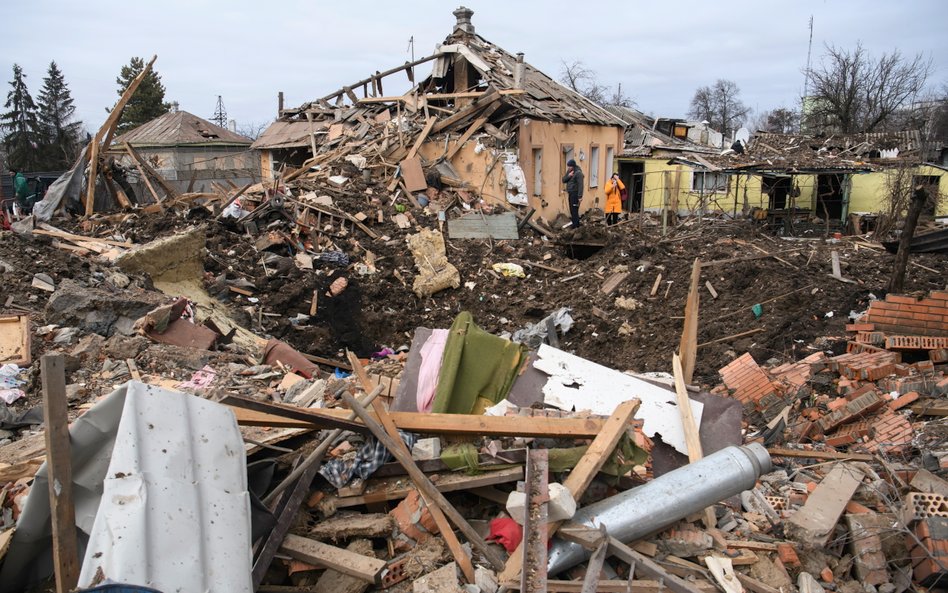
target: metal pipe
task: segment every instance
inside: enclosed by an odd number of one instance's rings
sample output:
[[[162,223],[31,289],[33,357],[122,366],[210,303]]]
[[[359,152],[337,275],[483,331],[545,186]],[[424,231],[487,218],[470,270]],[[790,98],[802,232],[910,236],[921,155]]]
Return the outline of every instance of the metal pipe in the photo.
[[[635,541],[666,527],[685,517],[732,496],[753,488],[759,476],[771,471],[772,463],[767,449],[757,443],[742,447],[732,446],[659,477],[644,485],[605,499],[579,510],[571,522],[594,528],[604,524],[610,535],[624,542]],[[555,538],[549,554],[548,574],[552,576],[587,559],[590,553],[578,544]]]

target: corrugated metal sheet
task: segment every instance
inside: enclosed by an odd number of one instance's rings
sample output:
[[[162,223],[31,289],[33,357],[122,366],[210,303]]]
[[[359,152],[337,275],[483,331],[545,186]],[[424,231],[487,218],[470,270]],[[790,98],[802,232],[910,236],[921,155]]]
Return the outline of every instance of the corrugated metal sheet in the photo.
[[[248,146],[252,143],[251,139],[216,125],[190,113],[180,110],[162,115],[116,138],[114,144],[120,145],[126,141],[134,147],[144,146],[216,145],[225,145]]]
[[[250,508],[243,443],[232,413],[225,406],[193,396],[132,381],[108,395],[69,426],[72,449],[73,490],[77,528],[90,539],[85,551],[80,586],[89,585],[97,570],[114,581],[153,587],[162,591],[251,592]],[[45,464],[38,472],[18,523],[13,542],[0,572],[0,593],[13,593],[52,575],[50,521],[47,474]]]
[[[227,407],[204,399],[135,382],[130,382],[98,512],[91,532],[78,585],[91,586],[99,573],[116,582],[149,586],[164,591],[190,591],[229,593],[251,592],[250,507],[243,442],[235,418]]]

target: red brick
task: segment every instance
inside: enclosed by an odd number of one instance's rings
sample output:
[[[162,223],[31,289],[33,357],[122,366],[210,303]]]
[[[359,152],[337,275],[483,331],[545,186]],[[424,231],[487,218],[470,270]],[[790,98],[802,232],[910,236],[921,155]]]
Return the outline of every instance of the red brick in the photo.
[[[820,576],[823,581],[827,583],[834,583],[834,575],[832,571],[829,567],[826,567],[820,572]]]
[[[918,302],[917,298],[901,295],[897,295],[889,294],[885,296],[885,301],[889,303],[910,304],[914,304]]]
[[[922,361],[918,362],[913,365],[920,373],[925,374],[934,374],[934,362],[930,361]]]
[[[826,444],[835,448],[851,445],[857,442],[855,435],[847,433],[845,434],[840,434],[828,437],[824,440]]]
[[[827,404],[827,408],[831,411],[837,410],[843,407],[847,404],[848,400],[842,397],[838,397],[831,401]]]
[[[783,563],[788,566],[799,567],[801,563],[795,550],[791,544],[787,543],[779,543],[777,547],[778,556]]]
[[[846,325],[846,331],[855,332],[865,331],[870,332],[874,330],[874,325],[871,323],[854,323]]]
[[[948,301],[948,291],[931,291],[928,298],[944,301]]]
[[[890,410],[894,411],[902,408],[918,400],[919,396],[917,392],[913,391],[903,395],[892,401],[888,405]]]

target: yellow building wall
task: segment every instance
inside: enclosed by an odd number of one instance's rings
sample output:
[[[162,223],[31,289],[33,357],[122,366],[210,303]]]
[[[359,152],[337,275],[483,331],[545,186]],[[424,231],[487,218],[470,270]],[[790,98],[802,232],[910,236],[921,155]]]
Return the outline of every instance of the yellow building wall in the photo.
[[[487,203],[501,203],[506,202],[506,177],[503,166],[503,154],[488,150],[483,150],[478,154],[476,150],[477,142],[475,138],[467,142],[457,152],[450,161],[462,181],[482,196]],[[440,142],[433,141],[425,142],[418,151],[419,155],[429,163],[440,159],[446,154],[445,145],[442,139]],[[455,143],[449,142],[447,150],[451,150]]]
[[[583,171],[586,185],[580,207],[581,214],[592,208],[605,208],[605,182],[612,171],[607,156],[610,147],[616,156],[623,149],[623,133],[621,128],[595,125],[556,123],[523,118],[519,127],[519,140],[520,162],[526,178],[530,204],[546,220],[551,221],[559,214],[569,215],[568,200],[562,178],[565,173],[565,156],[564,147],[572,145],[575,159]],[[590,164],[593,146],[598,147],[598,181],[596,187],[590,187],[592,180]],[[541,150],[540,191],[536,191],[535,177],[534,150]]]
[[[660,212],[668,199],[669,208],[677,203],[678,214],[683,215],[696,214],[702,197],[700,193],[692,190],[692,169],[686,166],[668,164],[669,157],[652,158],[624,158],[623,161],[644,163],[644,175],[643,198],[645,211]],[[748,207],[769,208],[769,196],[762,191],[762,175],[729,174],[727,191],[705,192],[704,197],[707,212],[742,213],[746,194]],[[847,213],[877,213],[884,210],[884,202],[887,192],[887,177],[894,173],[884,171],[849,174],[850,186]],[[798,174],[793,176],[793,184],[801,191],[794,201],[795,207],[815,211],[817,206],[818,176],[811,174]],[[939,176],[939,191],[942,196],[948,196],[948,171],[926,165],[917,167],[912,175]],[[942,198],[936,207],[936,216],[948,216],[948,199]]]

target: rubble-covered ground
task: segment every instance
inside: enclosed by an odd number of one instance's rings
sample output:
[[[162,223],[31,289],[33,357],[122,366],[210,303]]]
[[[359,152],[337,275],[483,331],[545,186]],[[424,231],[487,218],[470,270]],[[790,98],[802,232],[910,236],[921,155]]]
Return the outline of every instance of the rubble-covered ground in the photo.
[[[791,411],[775,446],[828,443],[849,428],[823,420],[859,389],[844,377],[849,368],[831,357],[845,353],[854,337],[845,324],[884,296],[895,257],[863,237],[801,239],[776,237],[748,221],[708,218],[671,227],[664,237],[654,216],[634,217],[611,228],[589,214],[583,227],[546,237],[526,226],[518,240],[450,239],[445,227],[446,259],[459,269],[460,286],[421,299],[411,288],[417,269],[405,238],[423,228],[438,228],[436,213],[409,208],[410,228],[399,228],[390,209],[366,195],[337,194],[333,201],[341,211],[366,214],[365,224],[379,236],[374,240],[353,224],[301,235],[278,214],[256,221],[257,234],[201,207],[52,221],[58,229],[79,235],[142,244],[197,227],[205,236],[204,277],[193,279],[228,306],[231,317],[262,339],[280,338],[301,352],[344,363],[343,349],[323,317],[309,318],[314,293],[325,293],[328,273],[343,268],[361,292],[362,329],[376,349],[408,346],[417,327],[448,328],[459,311],[470,311],[479,327],[505,336],[567,306],[575,324],[558,338],[560,348],[619,371],[669,371],[681,338],[686,300],[695,259],[702,261],[695,384],[728,396],[720,370],[748,352],[776,383],[805,366],[807,391],[781,392]],[[174,385],[209,367],[218,375],[212,386],[188,389],[209,397],[236,393],[270,401],[288,397],[282,368],[268,366],[231,343],[210,351],[155,343],[129,325],[171,296],[157,292],[148,274],[125,273],[95,252],[78,253],[49,235],[0,232],[1,304],[10,312],[30,313],[33,365],[24,373],[26,397],[4,408],[7,422],[42,402],[38,357],[51,350],[65,352],[71,417],[82,413],[99,397],[138,372]],[[856,593],[864,571],[881,569],[852,563],[860,553],[847,531],[824,547],[784,546],[783,522],[775,526],[765,507],[744,506],[744,513],[718,506],[718,526],[737,549],[746,544],[758,555],[752,563],[744,552],[749,577],[785,590],[808,587],[810,574],[823,586]],[[812,464],[786,458],[757,487],[784,520],[803,507],[807,494],[828,478],[832,466],[817,460]],[[915,418],[911,445],[885,452],[907,483],[921,467],[943,475],[948,455],[944,448],[945,422]],[[901,293],[921,296],[946,289],[948,265],[943,254],[914,254]],[[686,520],[657,539],[659,556],[700,557],[721,544]],[[852,497],[853,504],[880,514],[899,509],[891,476],[860,462],[867,481]],[[336,500],[342,495],[323,482],[293,529],[298,534],[314,533],[335,508],[319,499]],[[438,537],[410,550],[412,577],[428,574],[451,558]],[[271,442],[295,452],[277,455],[283,470],[313,443],[262,429],[249,442]],[[450,497],[470,520],[487,522],[498,508],[464,491]],[[301,269],[293,258],[304,241],[313,253],[344,252],[349,266],[315,262],[314,269]],[[745,407],[745,437],[780,416],[759,406],[756,411]],[[16,514],[30,480],[7,484],[4,512]],[[0,434],[0,448],[37,435],[35,429],[14,424]],[[291,576],[275,564],[270,581],[307,585],[306,572]],[[499,262],[522,265],[526,277],[507,277],[491,268]],[[676,575],[711,580],[703,568],[678,564]],[[401,363],[395,360],[373,366],[372,371],[395,376]],[[332,458],[349,455],[362,441],[357,437],[331,453]],[[397,542],[397,537],[374,536],[376,554]],[[895,583],[907,553],[904,546],[890,568]],[[615,491],[598,482],[591,491],[595,500]],[[832,276],[832,252],[839,254],[842,280]],[[48,275],[55,291],[44,290],[35,274]],[[909,365],[923,359],[909,351],[901,361]],[[815,355],[797,367],[780,366]],[[280,240],[260,242],[272,230]],[[391,514],[413,513],[398,504]],[[911,397],[892,410],[907,410]],[[365,549],[365,540],[352,539],[352,545]],[[389,590],[412,590],[406,582]]]

